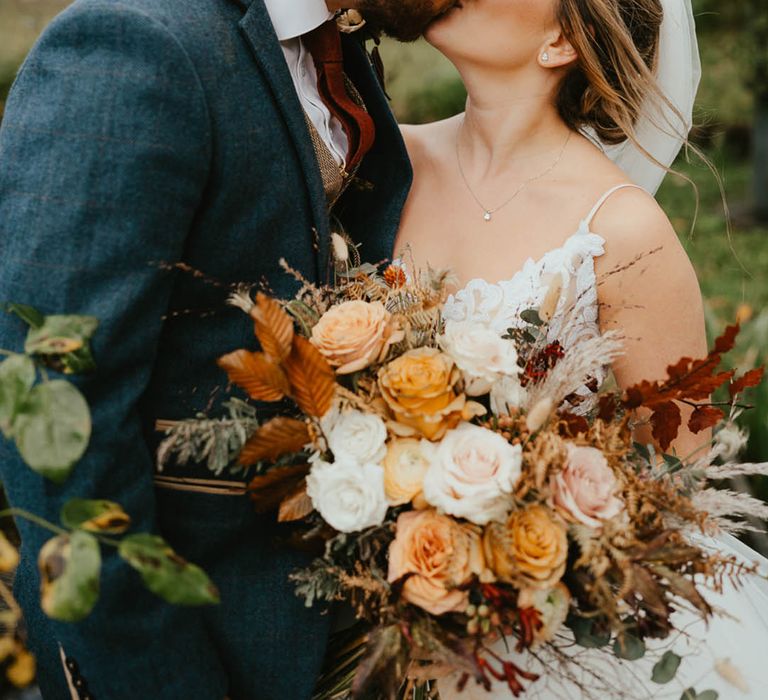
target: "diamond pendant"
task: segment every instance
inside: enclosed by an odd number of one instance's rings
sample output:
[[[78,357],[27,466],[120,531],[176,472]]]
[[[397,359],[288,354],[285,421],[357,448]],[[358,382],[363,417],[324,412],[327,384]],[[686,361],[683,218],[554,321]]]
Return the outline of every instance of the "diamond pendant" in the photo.
[[[485,211],[483,218],[486,222],[490,222],[492,219],[492,213],[489,211]]]

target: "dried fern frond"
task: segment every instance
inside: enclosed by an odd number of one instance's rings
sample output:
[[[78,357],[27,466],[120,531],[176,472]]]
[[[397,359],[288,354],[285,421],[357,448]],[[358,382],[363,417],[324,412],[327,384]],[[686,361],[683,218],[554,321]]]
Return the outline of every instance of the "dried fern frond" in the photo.
[[[208,469],[217,476],[222,474],[228,467],[238,470],[234,465],[241,450],[251,436],[258,428],[260,424],[256,415],[256,409],[240,399],[233,399],[223,405],[229,410],[229,417],[212,419],[200,413],[196,418],[177,422],[169,428],[157,451],[157,467],[160,473],[173,458],[180,465],[195,463],[205,463]]]

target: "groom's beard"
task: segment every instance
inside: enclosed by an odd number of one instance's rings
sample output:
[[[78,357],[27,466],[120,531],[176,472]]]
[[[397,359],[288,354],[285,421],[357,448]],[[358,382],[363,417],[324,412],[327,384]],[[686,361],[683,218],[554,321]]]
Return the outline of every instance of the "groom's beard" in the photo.
[[[438,16],[454,5],[457,0],[360,0],[357,8],[370,23],[388,35],[398,40],[406,42],[413,41],[422,36],[431,22]]]

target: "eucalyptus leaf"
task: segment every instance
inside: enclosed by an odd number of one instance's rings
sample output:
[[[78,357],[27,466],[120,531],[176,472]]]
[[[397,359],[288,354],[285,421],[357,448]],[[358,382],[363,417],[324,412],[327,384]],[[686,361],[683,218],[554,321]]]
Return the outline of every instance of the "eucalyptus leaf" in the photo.
[[[576,644],[585,648],[601,648],[609,644],[611,637],[610,632],[594,632],[594,622],[589,619],[572,615],[567,622],[567,626],[572,630]]]
[[[665,684],[673,680],[678,670],[682,660],[680,656],[671,651],[667,651],[658,662],[654,665],[652,673],[652,681],[659,684]]]
[[[53,355],[60,355],[75,351],[81,348],[88,342],[95,332],[98,326],[98,321],[95,317],[68,315],[53,315],[45,317],[43,325],[37,328],[33,328],[29,331],[25,344],[25,350],[28,354]]]
[[[71,534],[60,535],[48,541],[41,550],[38,560],[41,577],[42,598],[41,603],[44,612],[53,619],[68,622],[77,622],[88,616],[98,599],[101,562],[99,543],[93,535],[83,531],[76,531]]]
[[[100,500],[72,499],[63,506],[61,514],[61,521],[64,526],[71,529],[77,529],[106,534],[121,534],[127,530],[131,523],[131,518],[119,504],[110,501]]]
[[[6,311],[9,313],[15,314],[32,328],[39,328],[45,323],[45,316],[35,308],[31,306],[22,304],[10,303],[5,306]]]
[[[520,317],[522,320],[531,325],[538,327],[542,326],[544,322],[542,320],[537,309],[527,309],[521,312]]]
[[[87,402],[76,387],[64,380],[54,380],[36,386],[31,389],[16,418],[13,431],[17,446],[25,462],[36,472],[59,484],[66,479],[87,448],[91,433],[91,417]]]
[[[638,660],[644,656],[646,652],[646,647],[644,641],[626,632],[622,637],[615,640],[613,647],[614,654],[618,658],[630,661],[634,661]]]
[[[25,355],[13,354],[0,363],[0,429],[6,438],[11,438],[13,434],[13,428],[15,420],[21,406],[28,395],[35,381],[36,373],[34,362]]]
[[[718,700],[719,694],[713,690],[706,690],[701,693],[697,693],[694,688],[687,688],[682,694],[680,700]]]
[[[120,542],[119,555],[140,574],[147,588],[171,604],[189,606],[216,604],[220,601],[219,592],[202,569],[180,557],[163,538],[149,534],[143,533],[127,537]]]

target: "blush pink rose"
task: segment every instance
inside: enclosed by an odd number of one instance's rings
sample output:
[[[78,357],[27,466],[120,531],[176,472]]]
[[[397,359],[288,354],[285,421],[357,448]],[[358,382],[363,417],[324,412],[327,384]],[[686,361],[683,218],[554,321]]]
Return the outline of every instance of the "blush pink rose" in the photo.
[[[550,503],[563,517],[571,522],[583,524],[595,528],[600,528],[603,522],[618,515],[624,508],[622,500],[616,496],[619,484],[603,453],[596,448],[574,445],[569,443],[567,449],[567,460],[563,471],[553,476],[550,482],[552,493]]]

